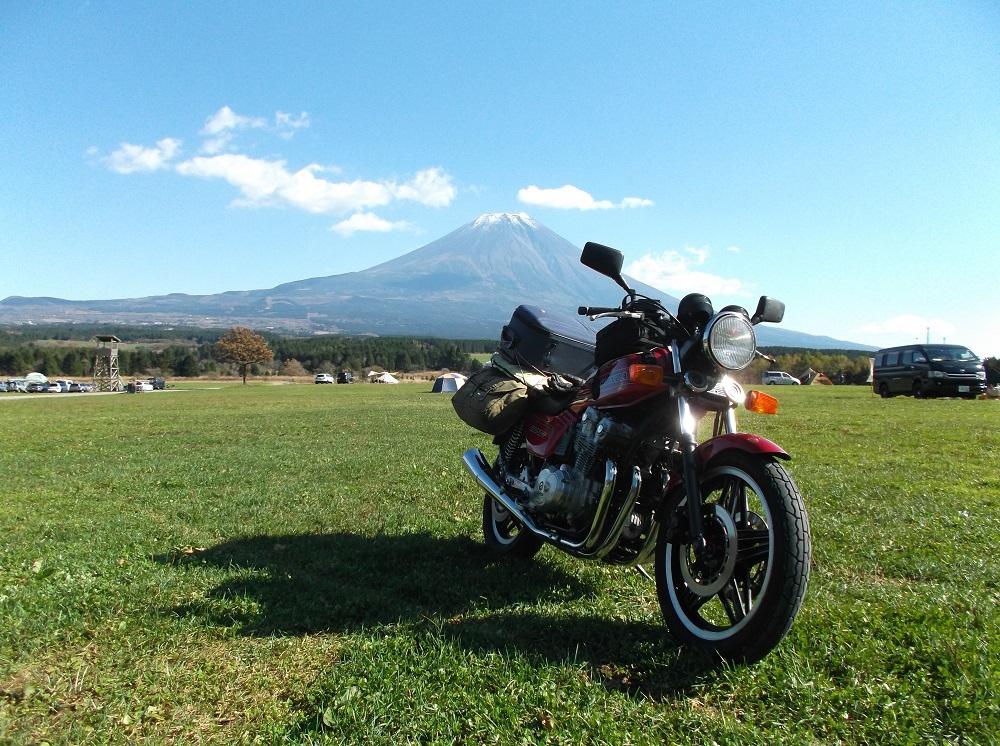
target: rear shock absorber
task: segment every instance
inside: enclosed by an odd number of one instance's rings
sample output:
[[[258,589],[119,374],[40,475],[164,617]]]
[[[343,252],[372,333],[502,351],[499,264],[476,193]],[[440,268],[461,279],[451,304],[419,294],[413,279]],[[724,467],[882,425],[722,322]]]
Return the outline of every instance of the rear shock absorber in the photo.
[[[524,423],[522,419],[513,427],[500,452],[500,461],[505,471],[523,439]]]

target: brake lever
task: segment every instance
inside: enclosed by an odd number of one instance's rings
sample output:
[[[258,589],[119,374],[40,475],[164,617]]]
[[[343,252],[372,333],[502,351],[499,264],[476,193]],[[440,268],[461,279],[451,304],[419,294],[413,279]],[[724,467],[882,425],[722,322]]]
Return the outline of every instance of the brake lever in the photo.
[[[623,318],[642,319],[644,318],[644,314],[638,312],[620,311],[613,311],[590,315],[587,317],[592,321],[602,318],[612,317],[617,318]]]

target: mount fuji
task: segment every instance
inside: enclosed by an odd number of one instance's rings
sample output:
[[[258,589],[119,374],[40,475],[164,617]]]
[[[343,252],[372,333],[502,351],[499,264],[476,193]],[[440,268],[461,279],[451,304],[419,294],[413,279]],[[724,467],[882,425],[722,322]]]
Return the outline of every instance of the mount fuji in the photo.
[[[526,303],[573,314],[578,305],[618,306],[623,293],[612,281],[579,264],[580,249],[524,213],[489,213],[422,247],[394,259],[362,271],[294,281],[266,289],[199,295],[175,294],[127,299],[76,301],[53,298],[10,297],[0,301],[0,323],[51,323],[84,322],[131,324],[154,322],[205,327],[238,324],[259,328],[267,327],[291,332],[431,336],[450,338],[495,338],[517,304]],[[757,327],[761,345],[851,349],[861,345],[770,327]],[[667,307],[676,308],[677,299],[628,277],[629,284],[643,294],[661,299]]]

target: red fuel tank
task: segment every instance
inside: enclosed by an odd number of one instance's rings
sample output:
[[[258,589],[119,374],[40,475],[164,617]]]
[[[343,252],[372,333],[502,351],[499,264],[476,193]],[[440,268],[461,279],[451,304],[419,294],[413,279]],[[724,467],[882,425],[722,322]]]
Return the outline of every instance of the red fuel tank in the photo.
[[[668,386],[663,377],[673,372],[670,350],[663,348],[657,348],[648,352],[631,354],[605,363],[597,372],[597,384],[598,396],[595,401],[596,406],[602,409],[631,406],[667,390]]]

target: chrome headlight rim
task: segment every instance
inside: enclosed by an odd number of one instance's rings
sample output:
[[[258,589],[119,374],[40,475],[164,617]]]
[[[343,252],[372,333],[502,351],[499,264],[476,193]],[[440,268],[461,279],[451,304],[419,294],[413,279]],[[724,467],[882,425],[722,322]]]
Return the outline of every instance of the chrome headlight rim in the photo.
[[[725,370],[738,371],[748,367],[754,360],[757,347],[754,329],[748,318],[743,314],[733,311],[725,311],[714,316],[708,323],[703,334],[703,348],[708,358],[716,365]],[[714,339],[716,332],[727,335],[725,339]],[[742,348],[737,343],[741,342],[740,337],[748,340],[749,344],[742,343]],[[728,345],[728,349],[723,349],[723,344]],[[734,328],[738,333],[733,333]]]

